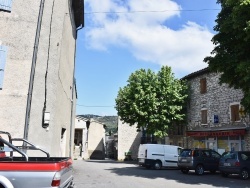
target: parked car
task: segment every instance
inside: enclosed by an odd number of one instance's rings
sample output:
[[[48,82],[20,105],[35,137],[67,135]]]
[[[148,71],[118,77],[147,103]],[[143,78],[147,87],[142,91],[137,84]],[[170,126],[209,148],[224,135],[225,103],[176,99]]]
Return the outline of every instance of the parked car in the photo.
[[[149,168],[153,167],[155,169],[160,169],[163,167],[172,167],[177,168],[177,165],[178,157],[181,151],[182,147],[172,145],[152,144],[142,144],[139,146],[138,157],[138,161],[139,165],[144,167]]]
[[[233,152],[226,152],[222,154],[219,165],[219,169],[222,175],[222,176],[226,177],[230,174],[239,174],[241,178],[245,180],[249,178],[250,174],[250,151],[235,151]]]
[[[219,163],[221,155],[215,151],[210,149],[183,149],[181,153],[178,158],[178,166],[180,169],[182,173],[186,174],[190,171],[188,170],[195,170],[196,175],[200,175],[204,174],[204,171],[210,171],[211,173],[215,173],[219,168]]]

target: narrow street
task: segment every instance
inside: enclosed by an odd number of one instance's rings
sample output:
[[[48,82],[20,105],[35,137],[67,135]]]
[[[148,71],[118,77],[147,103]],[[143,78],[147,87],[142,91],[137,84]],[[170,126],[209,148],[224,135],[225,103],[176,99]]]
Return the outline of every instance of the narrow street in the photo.
[[[74,181],[77,188],[151,188],[161,188],[166,187],[173,188],[175,187],[186,188],[203,187],[201,188],[217,187],[240,188],[246,188],[250,187],[250,180],[242,180],[237,176],[231,176],[228,178],[224,178],[218,173],[214,174],[206,173],[202,176],[196,176],[192,170],[189,174],[182,174],[179,170],[175,169],[150,170],[140,167],[134,162],[120,162],[109,160],[76,160],[73,161],[74,175]]]

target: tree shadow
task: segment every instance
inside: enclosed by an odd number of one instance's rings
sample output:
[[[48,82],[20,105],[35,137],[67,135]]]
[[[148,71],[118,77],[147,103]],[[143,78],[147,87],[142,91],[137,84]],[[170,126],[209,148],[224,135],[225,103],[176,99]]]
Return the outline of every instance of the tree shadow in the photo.
[[[136,164],[131,164],[131,166],[130,167],[118,168],[104,169],[106,170],[116,174],[120,176],[131,176],[144,178],[153,179],[161,178],[169,180],[173,180],[179,183],[181,183],[189,185],[208,185],[216,187],[241,188],[245,188],[250,187],[249,185],[249,181],[241,180],[239,176],[235,175],[232,175],[227,178],[221,177],[221,174],[218,172],[214,174],[213,174],[209,172],[205,172],[204,175],[200,176],[196,175],[194,171],[189,171],[189,173],[187,174],[183,174],[179,169],[175,168],[166,168],[159,170],[145,169],[147,168],[141,167],[140,167]]]

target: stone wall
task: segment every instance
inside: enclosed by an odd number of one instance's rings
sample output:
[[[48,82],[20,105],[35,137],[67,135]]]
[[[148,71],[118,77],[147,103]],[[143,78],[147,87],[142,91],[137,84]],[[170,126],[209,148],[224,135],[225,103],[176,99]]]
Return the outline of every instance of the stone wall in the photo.
[[[188,131],[218,131],[227,130],[242,129],[249,130],[249,116],[245,117],[240,117],[240,121],[231,121],[231,112],[230,105],[237,104],[241,107],[240,102],[243,96],[243,92],[238,89],[231,88],[226,84],[219,85],[219,80],[221,74],[207,71],[203,72],[194,76],[194,72],[190,77],[186,76],[188,81],[190,85],[190,97],[187,110],[187,119],[188,123],[187,127]],[[248,130],[246,135],[241,136],[238,140],[244,142],[245,150],[249,150],[250,144],[250,135]],[[206,93],[202,94],[200,92],[200,79],[206,78],[207,88]],[[207,112],[207,124],[201,124],[201,110],[206,108]],[[185,145],[189,147],[193,147],[195,137],[185,137],[186,141]],[[216,115],[219,121],[217,122],[214,121],[214,116]],[[218,136],[216,140],[220,139],[222,138]]]
[[[118,120],[118,160],[124,160],[125,158],[125,152],[129,152],[130,151],[132,155],[132,159],[135,160],[137,159],[138,151],[141,140],[141,132],[137,132],[137,130],[136,125],[130,126],[128,124],[124,123],[119,119]]]
[[[189,128],[194,129],[197,127],[201,127],[201,108],[207,108],[207,112],[208,124],[209,127],[220,127],[225,126],[231,124],[230,119],[230,104],[235,103],[239,103],[243,96],[243,93],[238,89],[229,88],[228,85],[224,84],[220,85],[219,82],[220,74],[216,73],[208,73],[201,75],[189,80],[191,92],[190,95],[190,101],[187,116],[188,121],[189,125]],[[200,78],[206,78],[207,82],[207,92],[203,94],[200,94]],[[219,123],[214,123],[213,121],[214,115],[218,115],[219,119]]]

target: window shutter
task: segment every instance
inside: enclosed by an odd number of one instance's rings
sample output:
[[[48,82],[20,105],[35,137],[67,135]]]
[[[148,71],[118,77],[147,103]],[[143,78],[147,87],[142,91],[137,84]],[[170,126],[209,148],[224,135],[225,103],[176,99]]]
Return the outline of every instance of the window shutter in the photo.
[[[201,80],[200,78],[200,93],[202,94],[206,93],[206,87],[207,89],[206,84],[206,78],[202,78]]]
[[[233,121],[239,121],[240,120],[239,115],[239,105],[238,104],[236,105],[231,105],[231,121],[235,122]]]
[[[4,46],[0,46],[0,90],[1,90],[3,85],[4,71],[6,60],[6,54],[7,48]]]
[[[201,113],[201,124],[207,124],[207,110],[202,110]]]
[[[7,11],[7,12],[11,12],[12,2],[12,0],[0,0],[0,10]]]

